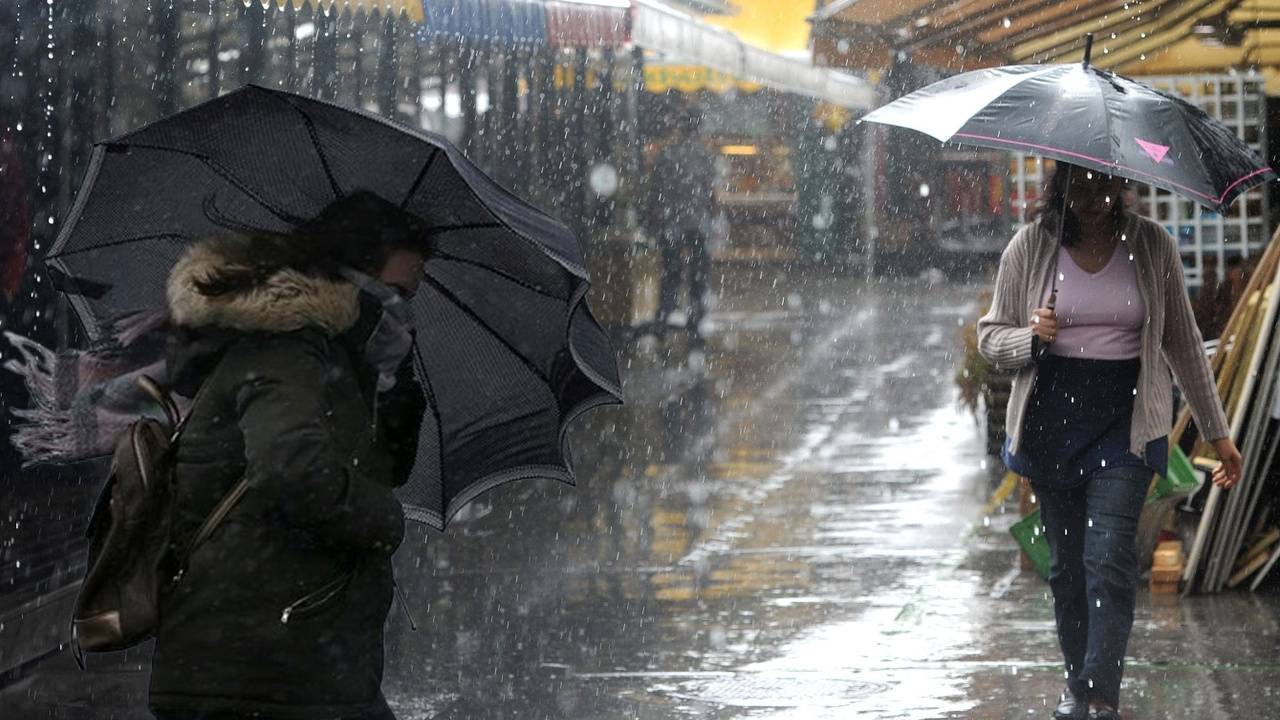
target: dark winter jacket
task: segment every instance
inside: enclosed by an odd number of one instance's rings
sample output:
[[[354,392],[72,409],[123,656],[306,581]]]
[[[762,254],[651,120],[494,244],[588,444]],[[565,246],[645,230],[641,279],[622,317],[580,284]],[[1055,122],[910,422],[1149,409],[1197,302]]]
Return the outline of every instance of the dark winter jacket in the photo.
[[[394,594],[390,556],[402,539],[404,518],[392,488],[402,482],[406,463],[394,463],[387,446],[391,439],[408,444],[416,440],[416,426],[395,439],[373,428],[375,375],[359,360],[361,303],[355,286],[284,269],[251,291],[211,297],[195,292],[194,283],[235,256],[225,250],[241,240],[218,240],[193,246],[174,268],[169,281],[169,304],[178,330],[168,365],[176,391],[189,396],[205,383],[180,443],[175,548],[182,548],[218,501],[242,477],[248,477],[249,489],[215,533],[191,554],[188,568],[165,605],[154,651],[150,701],[153,708],[230,710],[281,718],[354,717],[386,707],[380,691],[383,666],[383,626]],[[422,394],[400,383],[392,392],[402,398]],[[399,447],[397,457],[413,457],[412,446]],[[404,419],[378,407],[379,419]]]

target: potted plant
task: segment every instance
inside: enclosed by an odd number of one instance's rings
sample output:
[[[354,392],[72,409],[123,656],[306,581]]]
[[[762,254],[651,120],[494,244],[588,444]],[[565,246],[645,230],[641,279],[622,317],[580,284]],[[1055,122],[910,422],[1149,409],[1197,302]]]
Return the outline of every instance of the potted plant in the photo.
[[[992,291],[986,290],[978,295],[979,312],[973,321],[963,327],[960,332],[961,364],[953,378],[960,392],[959,404],[985,422],[986,438],[986,452],[991,455],[999,455],[1005,439],[1005,416],[1013,374],[996,369],[978,352],[977,331],[977,319],[986,313],[992,300]]]

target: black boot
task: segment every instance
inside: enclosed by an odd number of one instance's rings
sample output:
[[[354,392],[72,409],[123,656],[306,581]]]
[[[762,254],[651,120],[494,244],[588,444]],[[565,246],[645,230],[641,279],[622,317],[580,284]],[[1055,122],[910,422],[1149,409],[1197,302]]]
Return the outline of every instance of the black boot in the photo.
[[[1054,720],[1087,720],[1089,713],[1088,703],[1077,699],[1068,689],[1060,697],[1059,702],[1053,714]]]
[[[1120,716],[1117,710],[1104,707],[1093,709],[1089,716],[1090,720],[1120,720]]]

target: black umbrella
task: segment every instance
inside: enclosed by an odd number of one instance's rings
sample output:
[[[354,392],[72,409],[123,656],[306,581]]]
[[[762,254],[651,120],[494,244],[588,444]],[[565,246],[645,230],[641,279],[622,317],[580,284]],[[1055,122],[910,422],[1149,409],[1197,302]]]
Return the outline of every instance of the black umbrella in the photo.
[[[1189,102],[1089,63],[1088,45],[1083,63],[1009,66],[968,72],[929,85],[869,113],[861,120],[914,129],[943,141],[1036,154],[1173,191],[1221,213],[1243,192],[1277,176],[1264,161],[1229,129]]]
[[[506,481],[538,477],[574,482],[566,428],[577,415],[596,405],[621,402],[620,380],[610,340],[586,306],[587,272],[583,249],[568,227],[519,200],[487,177],[442,137],[363,111],[250,85],[96,146],[82,189],[46,260],[59,289],[66,293],[91,340],[105,333],[110,320],[126,312],[164,306],[164,285],[171,266],[190,242],[226,232],[225,223],[283,233],[318,214],[329,202],[358,190],[370,191],[425,221],[437,245],[413,303],[417,340],[414,365],[428,404],[412,479],[399,493],[409,517],[441,528],[465,502]]]

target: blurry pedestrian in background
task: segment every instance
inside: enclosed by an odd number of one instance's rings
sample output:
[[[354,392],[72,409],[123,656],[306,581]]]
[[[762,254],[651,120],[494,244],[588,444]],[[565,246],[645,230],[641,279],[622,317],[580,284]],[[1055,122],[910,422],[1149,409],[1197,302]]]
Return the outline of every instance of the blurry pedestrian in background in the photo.
[[[1001,258],[991,310],[979,320],[979,350],[992,364],[1017,371],[1008,405],[1004,460],[1011,470],[1030,479],[1039,501],[1051,553],[1050,573],[1059,642],[1065,659],[1067,684],[1053,717],[1116,719],[1124,656],[1133,620],[1138,572],[1137,525],[1153,474],[1167,472],[1168,435],[1172,422],[1172,369],[1203,437],[1211,441],[1222,464],[1213,474],[1214,482],[1228,489],[1239,479],[1242,458],[1234,445],[1194,320],[1175,241],[1159,224],[1126,211],[1122,198],[1125,180],[1060,162],[1052,175],[1036,218],[1017,232]]]
[[[690,106],[681,109],[670,121],[650,174],[651,182],[650,213],[658,229],[662,265],[657,322],[675,326],[684,326],[696,334],[705,315],[710,264],[708,248],[716,175],[715,155],[703,142],[700,135],[701,113],[696,107]],[[687,267],[690,276],[687,311],[681,311],[678,304]]]
[[[1219,293],[1220,297],[1217,307],[1217,312],[1214,319],[1214,337],[1219,337],[1225,328],[1236,305],[1242,296],[1257,263],[1258,257],[1251,258],[1247,261],[1237,255],[1229,255],[1226,260],[1225,277]]]
[[[1201,284],[1192,303],[1194,317],[1198,328],[1206,340],[1218,337],[1220,333],[1215,318],[1219,314],[1218,305],[1226,296],[1225,287],[1219,277],[1217,255],[1209,253],[1204,255],[1201,261]]]

